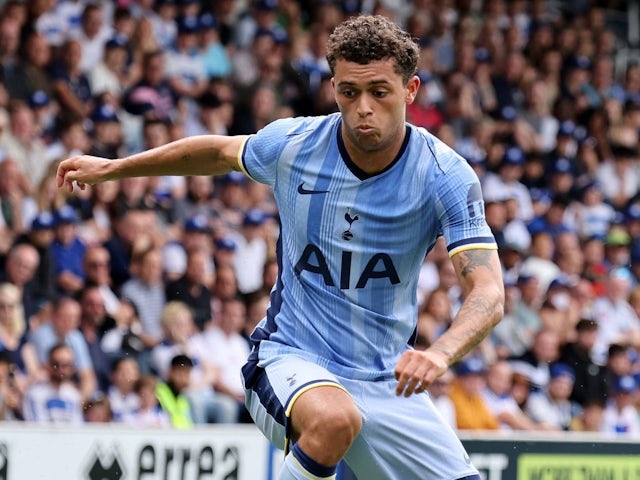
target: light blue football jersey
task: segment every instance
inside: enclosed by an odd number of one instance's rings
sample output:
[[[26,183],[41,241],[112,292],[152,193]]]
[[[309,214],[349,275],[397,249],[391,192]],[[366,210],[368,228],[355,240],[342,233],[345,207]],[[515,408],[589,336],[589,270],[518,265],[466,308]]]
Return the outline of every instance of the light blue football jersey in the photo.
[[[272,186],[279,211],[281,227],[278,245],[279,278],[271,293],[271,303],[266,316],[253,333],[254,351],[263,365],[278,354],[296,353],[343,377],[366,380],[391,377],[398,358],[414,341],[417,318],[417,280],[424,258],[439,236],[444,236],[450,256],[465,249],[496,249],[495,239],[485,221],[479,180],[463,158],[424,129],[407,124],[405,140],[397,157],[385,170],[372,176],[366,174],[350,160],[340,134],[341,115],[285,119],[273,122],[247,140],[238,160],[241,167],[252,179]]]

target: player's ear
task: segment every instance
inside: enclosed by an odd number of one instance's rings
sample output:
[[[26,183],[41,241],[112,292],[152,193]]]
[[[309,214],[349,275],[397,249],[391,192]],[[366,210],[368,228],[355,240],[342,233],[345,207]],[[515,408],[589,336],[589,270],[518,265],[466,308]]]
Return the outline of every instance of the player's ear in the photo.
[[[412,104],[415,99],[420,85],[420,81],[418,76],[414,75],[408,81],[406,87],[406,91],[405,100],[407,104]]]

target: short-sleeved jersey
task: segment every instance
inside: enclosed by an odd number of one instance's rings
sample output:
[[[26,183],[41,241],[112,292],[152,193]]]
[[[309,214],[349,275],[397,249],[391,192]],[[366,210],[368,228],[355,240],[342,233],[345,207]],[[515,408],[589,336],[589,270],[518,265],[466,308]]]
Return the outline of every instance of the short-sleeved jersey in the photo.
[[[444,236],[450,256],[465,249],[496,249],[495,241],[485,221],[483,202],[478,178],[462,158],[425,130],[407,124],[404,142],[397,156],[385,170],[374,175],[367,175],[349,158],[340,133],[342,116],[335,114],[324,117],[292,118],[273,122],[246,141],[239,158],[240,167],[253,179],[273,187],[281,222],[278,246],[279,278],[272,292],[267,315],[251,336],[255,344],[254,353],[263,365],[276,355],[287,353],[301,354],[341,376],[366,380],[391,376],[397,359],[412,343],[417,321],[417,283],[420,267],[439,236]]]

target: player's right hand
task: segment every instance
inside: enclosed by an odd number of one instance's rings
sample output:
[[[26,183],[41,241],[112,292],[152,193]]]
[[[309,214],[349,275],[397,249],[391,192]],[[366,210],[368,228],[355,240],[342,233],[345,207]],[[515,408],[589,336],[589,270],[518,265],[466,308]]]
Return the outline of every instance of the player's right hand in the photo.
[[[396,365],[395,372],[395,377],[398,381],[396,389],[396,395],[404,395],[406,398],[415,393],[422,393],[430,386],[433,381],[447,370],[449,365],[445,356],[441,353],[437,351],[428,349],[424,351],[412,350],[405,351],[401,356]]]
[[[84,189],[87,184],[93,184],[108,180],[109,164],[114,161],[103,158],[86,155],[72,157],[61,162],[57,169],[56,181],[59,188],[65,187],[69,193],[73,192],[74,182],[78,185],[79,188]]]

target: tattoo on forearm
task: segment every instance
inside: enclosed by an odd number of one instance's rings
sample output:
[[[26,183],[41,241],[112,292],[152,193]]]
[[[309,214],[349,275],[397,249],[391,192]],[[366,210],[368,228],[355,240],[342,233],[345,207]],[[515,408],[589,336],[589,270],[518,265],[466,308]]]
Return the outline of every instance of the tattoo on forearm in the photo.
[[[465,277],[469,274],[476,268],[480,266],[485,267],[491,271],[493,271],[493,267],[491,259],[494,254],[493,250],[471,250],[467,252],[462,252],[454,257],[458,263],[458,266],[462,276]]]
[[[441,352],[451,359],[452,363],[458,360],[480,343],[490,331],[500,314],[498,303],[477,293],[467,298],[453,323],[452,327],[435,342],[431,347]]]
[[[187,152],[188,153],[183,154],[180,160],[182,161],[180,162],[186,162],[190,161],[192,157],[191,158],[191,153]]]

